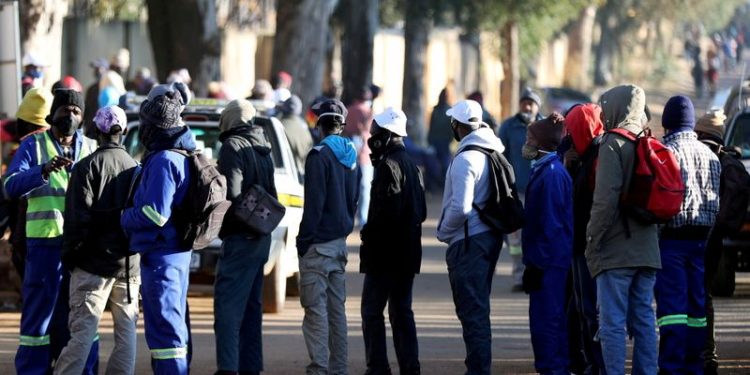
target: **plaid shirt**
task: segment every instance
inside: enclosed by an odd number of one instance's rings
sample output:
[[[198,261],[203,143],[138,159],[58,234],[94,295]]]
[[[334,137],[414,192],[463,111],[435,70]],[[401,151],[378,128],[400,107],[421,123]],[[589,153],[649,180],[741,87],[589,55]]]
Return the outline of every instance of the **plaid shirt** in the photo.
[[[685,187],[685,196],[679,212],[666,226],[674,228],[690,225],[695,226],[713,226],[719,210],[719,193],[721,166],[719,159],[707,146],[698,140],[695,131],[684,131],[669,134],[664,137],[665,145],[674,152],[681,168],[681,174]]]

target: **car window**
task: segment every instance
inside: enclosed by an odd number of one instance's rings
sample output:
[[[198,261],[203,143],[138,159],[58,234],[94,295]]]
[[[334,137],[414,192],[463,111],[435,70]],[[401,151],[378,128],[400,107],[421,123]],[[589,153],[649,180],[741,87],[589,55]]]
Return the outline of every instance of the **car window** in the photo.
[[[270,119],[261,117],[256,117],[255,122],[258,125],[263,128],[264,134],[266,139],[271,145],[272,150],[271,155],[275,168],[284,168],[283,159],[281,152],[280,142],[275,131],[274,132],[273,124]]]
[[[743,159],[750,158],[750,114],[743,114],[737,118],[733,127],[730,143],[729,145],[737,148],[741,150]]]

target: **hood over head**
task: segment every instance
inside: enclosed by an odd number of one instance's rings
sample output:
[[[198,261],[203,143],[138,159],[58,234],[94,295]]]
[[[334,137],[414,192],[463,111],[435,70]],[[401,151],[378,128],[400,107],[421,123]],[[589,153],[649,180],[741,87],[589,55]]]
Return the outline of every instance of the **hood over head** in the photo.
[[[474,145],[485,148],[494,150],[501,153],[504,152],[505,148],[502,142],[488,126],[483,125],[478,129],[470,133],[464,138],[461,141],[458,148],[459,153],[464,148],[470,145]]]
[[[604,129],[601,119],[602,108],[597,105],[592,103],[580,105],[573,107],[565,118],[564,123],[567,131],[570,136],[577,155],[583,155],[595,138],[603,133]]]
[[[604,126],[605,130],[611,130],[617,128],[628,128],[636,133],[641,131],[646,121],[646,97],[643,89],[634,85],[622,85],[613,88],[602,94],[599,101],[604,117]]]
[[[254,149],[264,155],[269,154],[272,146],[266,138],[263,128],[260,126],[252,124],[246,125],[233,128],[220,134],[219,140],[224,143],[226,139],[232,136],[242,136],[250,142]]]
[[[349,139],[336,135],[328,135],[321,143],[330,148],[339,162],[340,163],[347,168],[352,169],[356,168],[357,154],[355,146]]]
[[[219,126],[221,132],[228,131],[236,127],[246,126],[251,124],[256,114],[256,110],[252,104],[247,100],[239,99],[229,102],[222,112],[220,117]]]

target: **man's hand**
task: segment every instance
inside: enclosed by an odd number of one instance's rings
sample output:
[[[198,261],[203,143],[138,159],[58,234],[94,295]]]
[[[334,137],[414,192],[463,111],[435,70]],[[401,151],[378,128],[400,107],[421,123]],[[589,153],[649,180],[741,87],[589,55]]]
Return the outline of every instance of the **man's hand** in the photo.
[[[42,171],[42,175],[45,180],[48,179],[50,174],[61,170],[73,164],[72,160],[59,156],[55,156],[43,166]]]

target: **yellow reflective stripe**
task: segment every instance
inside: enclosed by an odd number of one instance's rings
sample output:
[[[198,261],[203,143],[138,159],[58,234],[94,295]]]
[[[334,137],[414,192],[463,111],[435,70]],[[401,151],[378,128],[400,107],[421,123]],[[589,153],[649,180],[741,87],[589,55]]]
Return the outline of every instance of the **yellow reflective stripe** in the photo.
[[[31,336],[19,335],[20,346],[39,346],[50,345],[50,335],[40,336]]]
[[[150,350],[152,359],[161,360],[169,359],[182,358],[186,357],[187,353],[187,347],[182,347],[180,348],[155,349]]]
[[[303,207],[304,199],[300,196],[288,194],[278,194],[278,201],[283,205],[289,207]]]
[[[63,231],[63,225],[62,221],[45,219],[46,220],[35,220],[27,221],[26,226],[27,238],[52,238],[57,237],[62,235]]]
[[[162,227],[167,223],[168,219],[164,217],[151,206],[143,206],[142,211],[147,218],[148,218],[158,226]]]
[[[64,212],[65,204],[65,196],[41,196],[37,197],[28,197],[28,204],[27,213],[36,212],[50,211],[54,210]]]
[[[657,320],[658,327],[669,325],[682,324],[684,325],[688,324],[688,318],[687,314],[677,314],[673,315],[667,315],[662,317]]]
[[[688,327],[692,327],[697,328],[707,327],[707,319],[706,317],[700,318],[696,318],[688,317],[687,319],[687,323]]]

